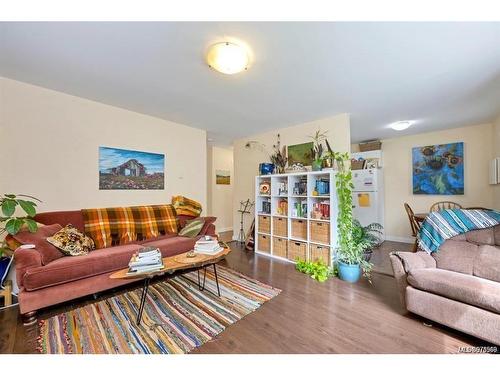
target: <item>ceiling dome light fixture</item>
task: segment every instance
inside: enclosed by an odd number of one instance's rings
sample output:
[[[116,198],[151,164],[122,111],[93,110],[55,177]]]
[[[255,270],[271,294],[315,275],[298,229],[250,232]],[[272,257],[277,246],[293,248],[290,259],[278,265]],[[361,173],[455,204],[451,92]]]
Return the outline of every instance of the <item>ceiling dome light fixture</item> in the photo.
[[[231,42],[222,42],[212,45],[209,49],[207,55],[207,62],[210,67],[224,74],[235,74],[247,69],[249,62],[249,56],[246,48],[241,45]]]
[[[404,130],[410,127],[411,126],[411,122],[409,121],[397,121],[399,122],[392,123],[390,126],[393,130],[400,131]]]

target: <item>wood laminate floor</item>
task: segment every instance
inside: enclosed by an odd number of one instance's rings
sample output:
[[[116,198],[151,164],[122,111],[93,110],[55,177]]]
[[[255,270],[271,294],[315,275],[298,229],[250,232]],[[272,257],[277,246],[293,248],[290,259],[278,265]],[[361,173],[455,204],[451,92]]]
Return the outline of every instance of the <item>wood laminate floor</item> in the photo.
[[[191,353],[457,353],[460,347],[464,347],[488,344],[469,336],[436,324],[429,327],[423,324],[425,320],[413,314],[402,315],[394,278],[385,274],[373,273],[372,284],[364,280],[356,284],[350,284],[335,278],[323,283],[319,283],[296,271],[293,264],[273,259],[240,249],[236,243],[230,243],[234,250],[225,261],[225,265],[236,270],[282,290],[281,294],[238,322],[230,326],[214,340],[196,349]],[[17,307],[0,311],[0,353],[33,353],[36,347],[37,325],[25,328],[21,323]],[[45,310],[41,315],[42,318],[93,301],[90,297],[83,300]],[[409,245],[386,242],[380,250],[383,254],[393,250],[407,251]],[[100,298],[105,298],[117,292],[107,292]]]

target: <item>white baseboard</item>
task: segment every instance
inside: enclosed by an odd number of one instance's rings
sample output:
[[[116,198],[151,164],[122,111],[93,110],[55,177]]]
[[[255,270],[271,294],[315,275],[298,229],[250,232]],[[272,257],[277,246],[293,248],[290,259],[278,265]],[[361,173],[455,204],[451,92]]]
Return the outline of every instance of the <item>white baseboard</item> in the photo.
[[[218,233],[226,232],[234,230],[233,229],[233,227],[228,227],[226,228],[216,228]]]
[[[385,238],[385,240],[390,241],[408,243],[413,243],[415,242],[415,238],[411,237],[406,237],[394,236],[386,235]]]

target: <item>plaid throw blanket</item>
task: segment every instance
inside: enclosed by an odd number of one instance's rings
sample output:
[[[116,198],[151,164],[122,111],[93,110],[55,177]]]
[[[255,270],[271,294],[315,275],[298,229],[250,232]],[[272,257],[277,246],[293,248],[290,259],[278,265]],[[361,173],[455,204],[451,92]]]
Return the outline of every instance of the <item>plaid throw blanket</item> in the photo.
[[[175,210],[172,205],[153,205],[149,206],[123,207],[109,208],[83,209],[82,214],[84,219],[85,231],[94,241],[97,249],[121,244],[125,244],[134,241],[148,239],[169,233],[177,233],[177,218]]]
[[[474,210],[452,209],[444,210],[430,213],[426,218],[421,227],[417,236],[419,248],[429,253],[436,252],[443,243],[448,239],[453,237],[473,230],[489,228],[500,224],[500,212],[492,210]]]
[[[172,196],[172,203],[178,215],[189,216],[194,218],[200,216],[202,209],[202,205],[196,201],[183,196]]]

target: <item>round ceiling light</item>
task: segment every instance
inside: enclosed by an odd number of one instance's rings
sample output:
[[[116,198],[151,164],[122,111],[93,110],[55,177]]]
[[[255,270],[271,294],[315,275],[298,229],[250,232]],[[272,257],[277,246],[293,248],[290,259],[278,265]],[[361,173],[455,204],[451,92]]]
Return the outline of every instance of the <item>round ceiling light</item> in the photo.
[[[390,125],[391,128],[395,130],[400,131],[404,130],[410,127],[411,126],[411,122],[409,121],[399,121]]]
[[[224,74],[235,74],[247,69],[249,62],[249,56],[246,49],[242,46],[238,44],[229,42],[223,42],[221,43],[216,43],[209,48],[207,55],[207,62],[210,67]]]

